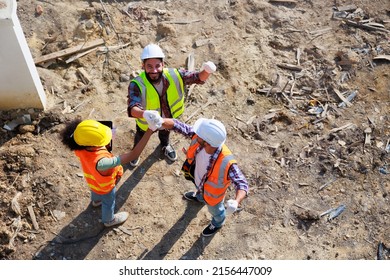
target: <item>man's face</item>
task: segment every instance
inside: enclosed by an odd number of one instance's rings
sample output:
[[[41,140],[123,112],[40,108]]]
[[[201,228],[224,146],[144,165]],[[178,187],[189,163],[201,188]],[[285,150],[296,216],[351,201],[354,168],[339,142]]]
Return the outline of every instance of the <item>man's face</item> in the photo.
[[[145,60],[143,63],[143,67],[150,82],[158,82],[162,76],[162,75],[164,64],[162,60],[158,58],[152,58]]]
[[[208,143],[201,138],[199,137],[198,136],[197,141],[201,147],[205,147],[205,144]]]

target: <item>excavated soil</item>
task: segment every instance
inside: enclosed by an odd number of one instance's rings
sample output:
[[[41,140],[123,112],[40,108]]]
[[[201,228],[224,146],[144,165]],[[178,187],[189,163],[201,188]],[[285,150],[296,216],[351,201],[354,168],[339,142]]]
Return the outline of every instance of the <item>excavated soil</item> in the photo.
[[[41,1],[19,0],[17,12],[34,59],[102,38],[105,43],[82,55],[82,51],[38,64],[37,68],[47,95],[47,110],[27,109],[0,111],[0,259],[23,260],[39,259],[78,260],[192,259],[343,260],[389,258],[390,236],[389,172],[390,134],[390,69],[388,56],[390,52],[390,6],[389,0],[333,1],[308,0],[300,1],[221,0],[129,1]],[[150,42],[158,43],[166,53],[166,66],[189,68],[192,56],[196,70],[208,59],[217,65],[217,72],[204,84],[188,88],[185,113],[180,120],[193,124],[198,117],[217,118],[225,124],[228,132],[227,144],[233,152],[250,185],[250,192],[240,211],[229,217],[223,229],[211,238],[202,238],[200,234],[211,218],[207,209],[182,200],[182,194],[194,187],[179,174],[184,155],[180,151],[178,162],[168,163],[161,154],[157,135],[153,136],[141,156],[141,163],[135,170],[126,164],[117,197],[117,210],[129,211],[131,217],[120,227],[106,230],[99,221],[100,209],[91,208],[89,194],[77,158],[60,143],[59,134],[65,123],[78,117],[113,121],[116,128],[113,153],[118,154],[131,150],[135,129],[135,120],[127,117],[127,89],[129,82],[141,69],[140,55],[142,48]],[[31,121],[8,131],[4,125],[24,115],[30,115]],[[189,144],[188,140],[173,132],[171,139],[178,152]],[[325,211],[345,206],[333,219]],[[339,103],[352,94],[356,94],[345,107]],[[228,197],[233,196],[235,190],[229,190]]]

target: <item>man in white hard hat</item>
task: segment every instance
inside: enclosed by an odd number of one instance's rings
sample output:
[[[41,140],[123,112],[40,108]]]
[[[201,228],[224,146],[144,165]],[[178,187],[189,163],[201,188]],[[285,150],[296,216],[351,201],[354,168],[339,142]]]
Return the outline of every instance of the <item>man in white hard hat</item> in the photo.
[[[226,136],[226,130],[224,125],[218,120],[201,118],[196,121],[193,127],[183,123],[175,119],[165,119],[161,122],[163,127],[172,130],[192,139],[190,145],[186,151],[186,160],[183,165],[182,170],[186,178],[194,183],[197,190],[185,193],[183,198],[198,203],[205,203],[212,217],[211,223],[202,231],[202,236],[213,236],[225,223],[226,214],[231,214],[237,210],[238,206],[247,195],[249,189],[247,181],[245,177],[239,168],[231,152],[225,144]],[[226,203],[226,209],[224,204],[225,196],[230,183],[233,183],[236,190],[234,199],[229,199]]]
[[[141,56],[143,71],[130,82],[128,89],[128,116],[136,119],[136,134],[134,140],[134,146],[137,144],[148,127],[147,119],[154,116],[150,116],[150,111],[157,111],[159,115],[165,118],[178,118],[184,111],[184,101],[185,85],[198,84],[202,84],[209,78],[210,74],[216,71],[216,67],[214,63],[209,61],[204,63],[200,71],[189,71],[184,69],[164,68],[164,60],[165,56],[161,48],[155,44],[149,44],[143,50]],[[174,162],[177,158],[177,155],[169,140],[170,130],[159,129],[158,134],[162,149],[167,159]],[[129,163],[133,166],[137,166],[139,162],[139,158]]]

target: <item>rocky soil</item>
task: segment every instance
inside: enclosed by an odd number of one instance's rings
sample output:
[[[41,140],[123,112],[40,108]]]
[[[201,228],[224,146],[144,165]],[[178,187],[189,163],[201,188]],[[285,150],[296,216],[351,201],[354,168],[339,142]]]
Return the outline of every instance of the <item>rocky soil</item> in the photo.
[[[307,0],[301,1],[220,0],[130,1],[41,1],[19,0],[17,11],[35,62],[54,52],[79,46],[81,51],[38,63],[37,67],[48,98],[47,110],[23,109],[0,112],[0,259],[24,260],[35,259],[261,259],[310,259],[333,260],[389,258],[390,236],[389,167],[390,139],[390,4],[388,0],[334,1]],[[212,238],[203,238],[199,235],[210,219],[207,209],[184,201],[181,194],[193,188],[179,173],[185,155],[180,152],[178,161],[170,164],[162,157],[157,137],[153,136],[141,157],[141,165],[134,169],[125,165],[125,174],[119,185],[116,208],[130,212],[130,219],[119,228],[106,229],[99,223],[100,211],[89,206],[89,194],[77,158],[60,143],[59,134],[65,122],[79,117],[113,121],[116,127],[113,153],[118,154],[132,149],[136,121],[127,117],[127,88],[130,79],[141,70],[140,53],[149,42],[158,43],[166,53],[166,66],[199,69],[204,61],[212,60],[219,70],[204,84],[188,88],[185,112],[181,119],[192,125],[198,117],[217,118],[227,126],[228,144],[250,184],[250,193],[239,212],[231,216],[221,231]],[[188,140],[174,133],[171,140],[178,151],[188,145]],[[3,126],[26,114],[32,119],[10,130]],[[104,41],[94,49],[82,50],[84,45],[100,39]]]

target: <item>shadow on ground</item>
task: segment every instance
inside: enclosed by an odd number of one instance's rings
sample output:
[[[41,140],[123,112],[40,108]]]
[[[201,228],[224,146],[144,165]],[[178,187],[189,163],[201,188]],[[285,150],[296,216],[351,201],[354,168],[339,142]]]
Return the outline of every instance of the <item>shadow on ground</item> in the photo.
[[[58,233],[53,233],[57,236],[50,241],[49,241],[34,254],[33,259],[48,260],[62,260],[66,259],[77,260],[84,260],[86,257],[103,236],[111,230],[111,228],[106,228],[97,220],[100,218],[101,212],[100,208],[94,208],[90,205],[76,217]],[[161,150],[157,147],[134,171],[118,190],[116,196],[116,213],[124,206],[132,191],[142,179],[146,172],[158,159]]]
[[[149,260],[161,260],[165,258],[171,249],[174,245],[179,239],[182,235],[190,223],[197,215],[204,205],[197,204],[189,202],[184,213],[165,235],[161,239],[161,240],[153,249],[148,252],[145,252],[144,256],[140,256],[139,260],[140,259]],[[213,237],[204,238],[206,237],[200,237],[189,250],[183,255],[181,259],[195,260],[202,254],[205,247],[209,244]]]

